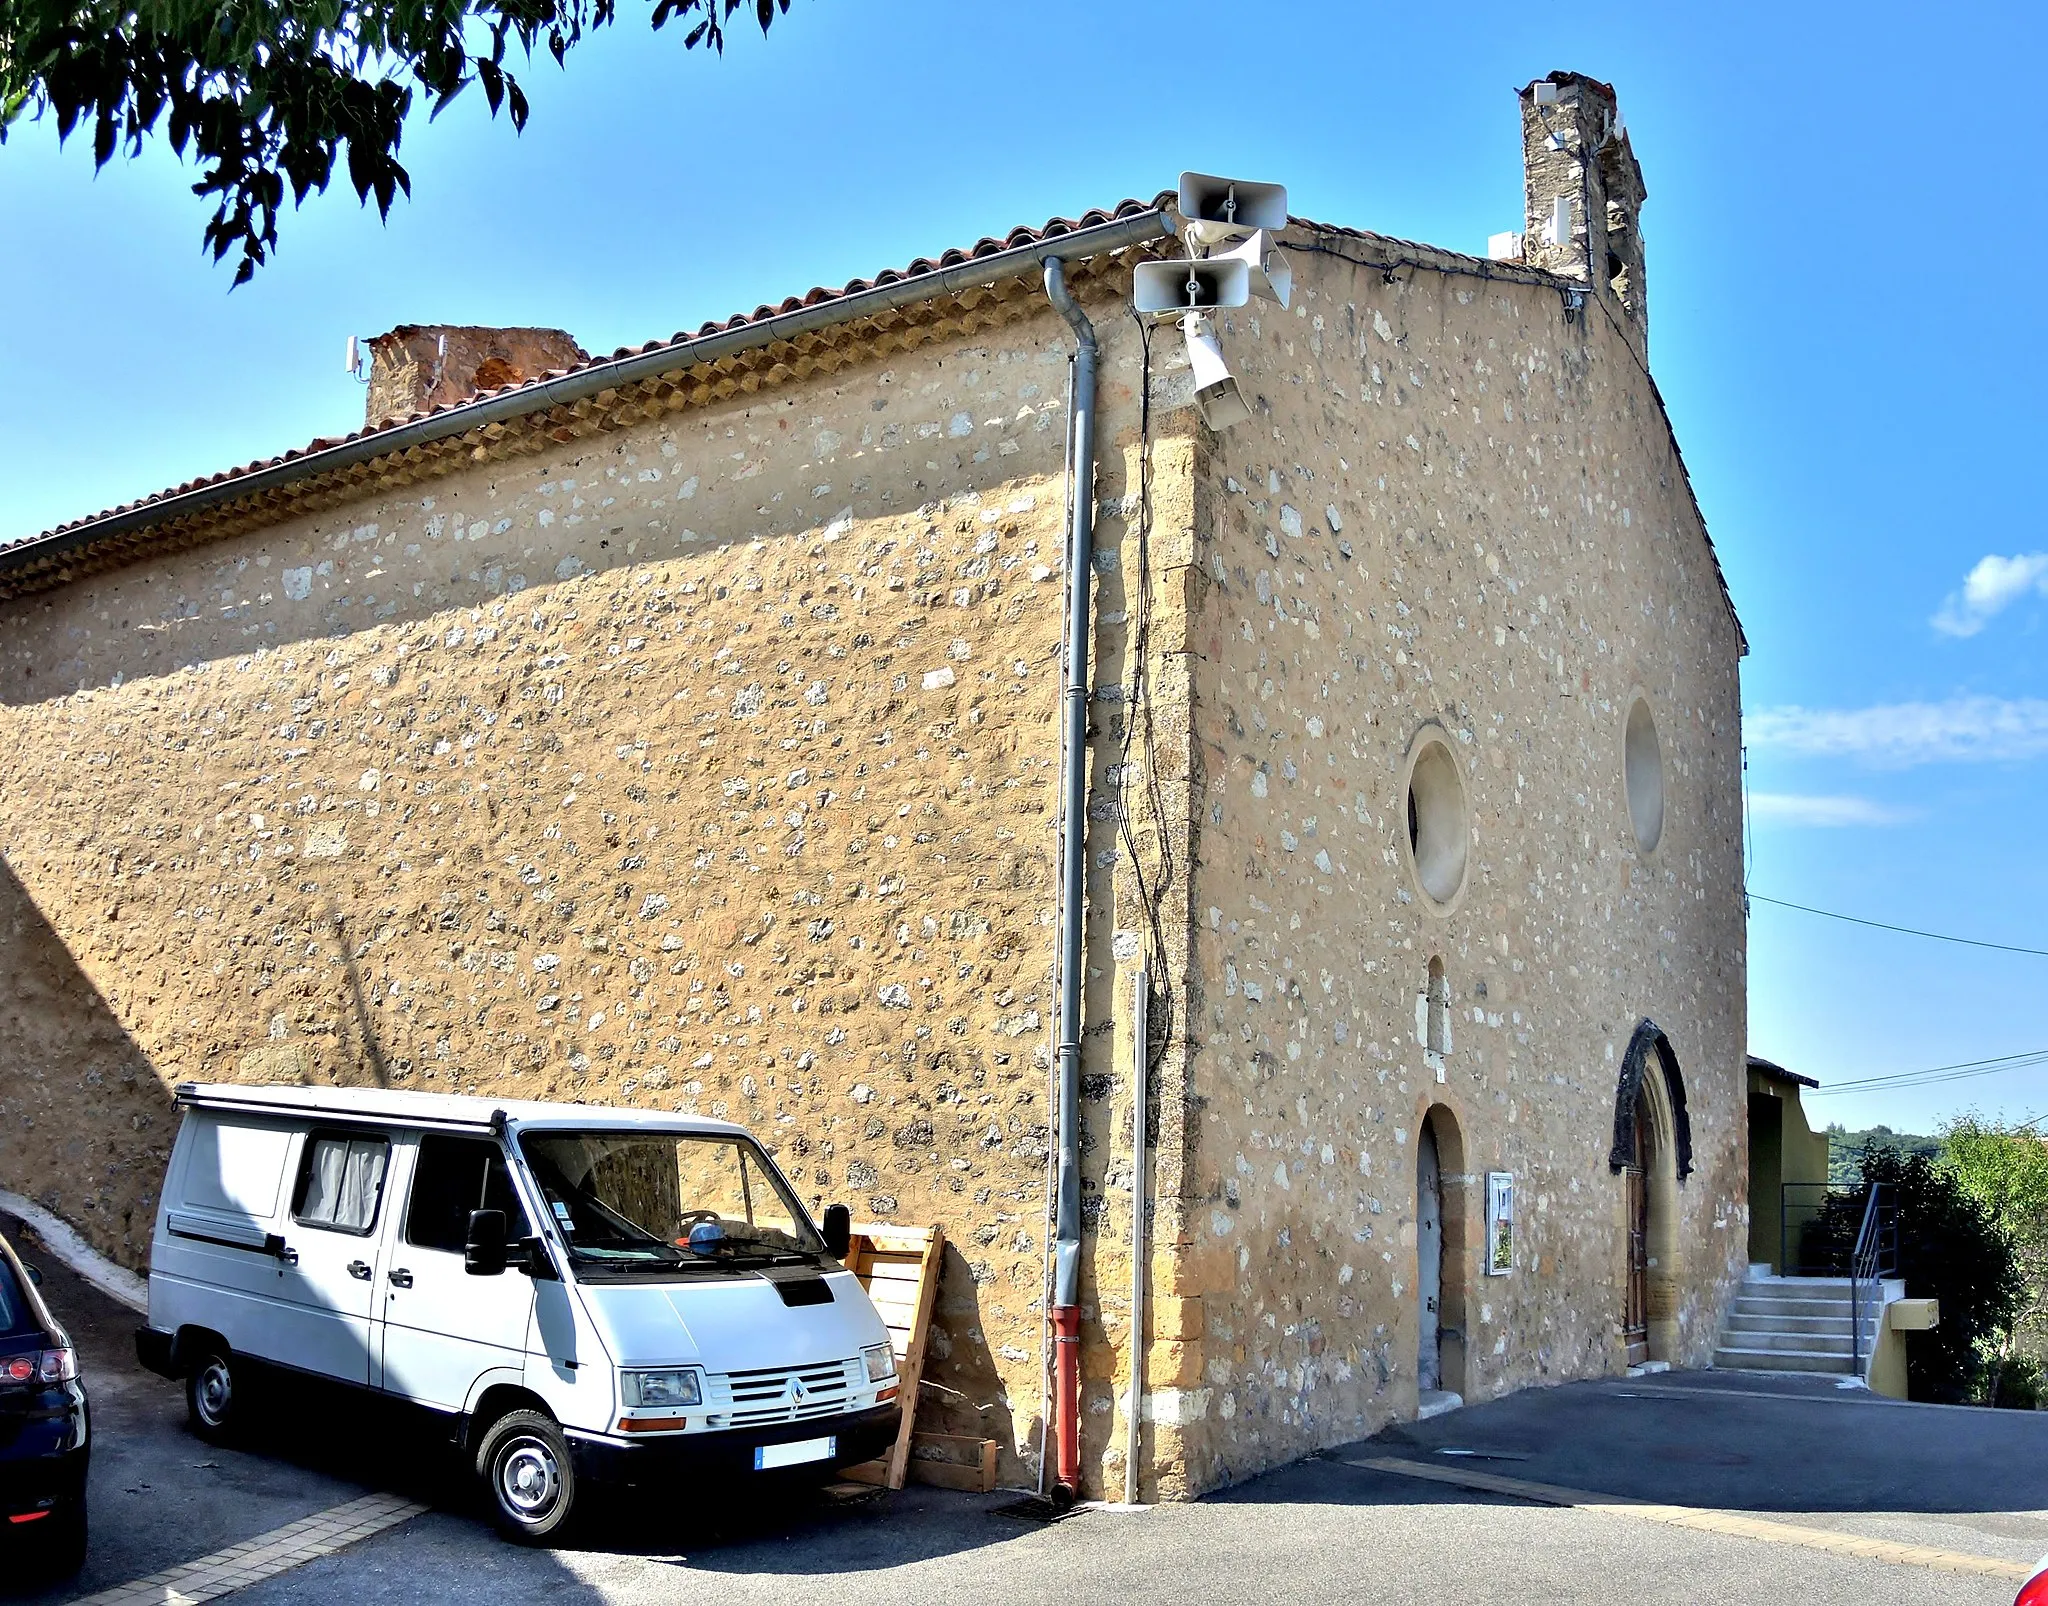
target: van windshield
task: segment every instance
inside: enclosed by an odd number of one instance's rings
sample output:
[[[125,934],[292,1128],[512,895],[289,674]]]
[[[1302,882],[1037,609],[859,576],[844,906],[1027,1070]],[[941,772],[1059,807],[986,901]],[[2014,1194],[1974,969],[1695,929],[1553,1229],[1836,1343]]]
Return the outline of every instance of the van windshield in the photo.
[[[751,1141],[721,1135],[602,1131],[521,1133],[520,1150],[581,1273],[707,1273],[805,1265],[825,1257],[825,1246],[778,1174]]]

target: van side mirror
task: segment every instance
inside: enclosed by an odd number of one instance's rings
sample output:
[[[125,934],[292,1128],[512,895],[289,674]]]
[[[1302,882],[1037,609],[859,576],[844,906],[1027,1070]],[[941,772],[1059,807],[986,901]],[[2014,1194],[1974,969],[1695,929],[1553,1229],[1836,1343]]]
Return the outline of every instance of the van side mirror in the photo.
[[[828,1252],[836,1259],[844,1260],[849,1252],[851,1240],[851,1221],[849,1208],[840,1204],[828,1205],[824,1213],[822,1228],[823,1239]]]
[[[467,1274],[489,1276],[505,1273],[508,1262],[507,1225],[505,1211],[493,1209],[481,1209],[470,1212],[465,1247],[465,1270]]]
[[[24,1261],[23,1266],[31,1284],[40,1287],[44,1280],[43,1272],[37,1264]]]

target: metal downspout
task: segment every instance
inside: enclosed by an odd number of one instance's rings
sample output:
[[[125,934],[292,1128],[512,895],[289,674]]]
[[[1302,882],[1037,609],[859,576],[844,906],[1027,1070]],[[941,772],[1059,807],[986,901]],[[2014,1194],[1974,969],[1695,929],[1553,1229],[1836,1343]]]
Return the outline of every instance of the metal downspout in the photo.
[[[1067,289],[1062,260],[1049,256],[1043,268],[1047,297],[1075,331],[1077,342],[1069,425],[1073,467],[1073,489],[1067,560],[1069,583],[1064,700],[1066,762],[1061,816],[1062,870],[1058,915],[1060,992],[1056,1057],[1058,1075],[1057,1180],[1054,1244],[1055,1412],[1058,1453],[1057,1502],[1070,1505],[1079,1495],[1079,1382],[1080,1314],[1078,1296],[1081,1231],[1078,1114],[1082,1019],[1088,699],[1097,351],[1094,329]]]

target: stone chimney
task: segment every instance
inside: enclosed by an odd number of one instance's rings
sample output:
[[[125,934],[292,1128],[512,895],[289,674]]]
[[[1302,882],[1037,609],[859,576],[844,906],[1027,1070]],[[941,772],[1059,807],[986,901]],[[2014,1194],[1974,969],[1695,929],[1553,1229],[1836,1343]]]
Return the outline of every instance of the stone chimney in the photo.
[[[374,429],[421,412],[464,401],[470,397],[588,361],[587,353],[565,332],[557,329],[402,325],[370,340],[371,366],[366,402],[365,427]]]
[[[1525,162],[1526,214],[1522,261],[1581,281],[1609,300],[1638,355],[1647,363],[1647,304],[1640,213],[1647,192],[1611,86],[1583,75],[1559,71],[1536,81],[1520,91]]]

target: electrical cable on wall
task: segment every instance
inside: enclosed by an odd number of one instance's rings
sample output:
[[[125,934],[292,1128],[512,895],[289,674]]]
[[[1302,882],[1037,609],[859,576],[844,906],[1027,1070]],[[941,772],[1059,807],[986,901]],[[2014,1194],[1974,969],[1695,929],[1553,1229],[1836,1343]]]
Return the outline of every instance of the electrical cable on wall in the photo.
[[[1743,820],[1745,832],[1745,849],[1743,867],[1743,884],[1745,900],[1745,918],[1749,913],[1748,906],[1750,879],[1754,866],[1754,817],[1751,804],[1749,755],[1747,743],[1740,747],[1740,769],[1743,799]]]
[[[1139,502],[1136,532],[1137,566],[1134,601],[1128,581],[1126,588],[1132,687],[1126,703],[1118,763],[1118,812],[1120,841],[1129,859],[1150,934],[1152,951],[1150,968],[1155,975],[1166,974],[1166,951],[1160,919],[1160,901],[1176,875],[1164,800],[1159,790],[1146,666],[1149,647],[1151,573],[1149,559],[1151,516],[1151,327],[1133,310],[1141,341]],[[1161,866],[1156,883],[1148,884],[1132,828],[1131,809],[1124,804],[1124,788],[1129,778],[1132,741],[1140,715],[1144,721],[1142,760],[1145,801],[1157,832]],[[1171,1040],[1173,997],[1169,988],[1162,997],[1162,1039]]]
[[[1557,284],[1547,270],[1524,268],[1517,272],[1500,272],[1482,264],[1438,263],[1396,253],[1381,261],[1355,255],[1317,241],[1288,243],[1287,249],[1327,255],[1354,266],[1379,272],[1384,283],[1390,286],[1405,282],[1396,275],[1399,268],[1475,278],[1489,282],[1552,290],[1559,294],[1568,320],[1573,317],[1589,293],[1586,286],[1573,283]]]

